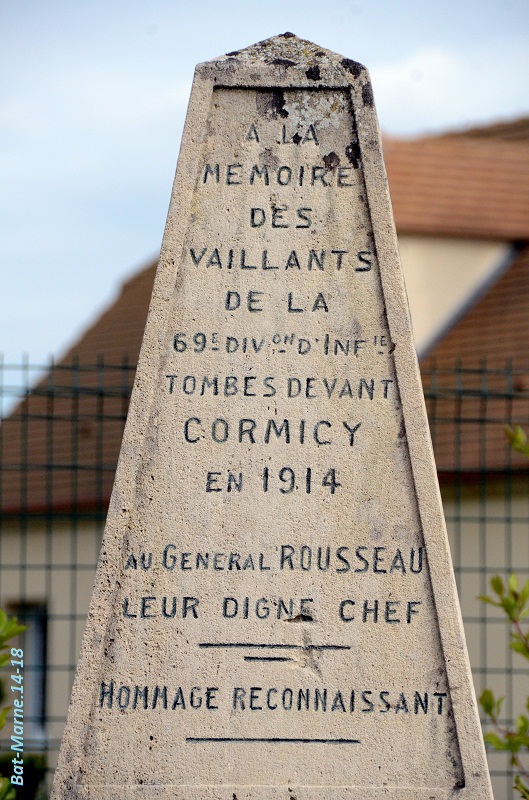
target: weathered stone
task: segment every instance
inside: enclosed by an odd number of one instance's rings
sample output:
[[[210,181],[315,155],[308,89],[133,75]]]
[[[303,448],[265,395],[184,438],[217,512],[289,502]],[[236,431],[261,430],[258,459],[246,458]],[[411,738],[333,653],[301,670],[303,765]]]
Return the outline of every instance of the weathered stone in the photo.
[[[325,798],[427,800],[456,797],[483,800],[491,794],[459,614],[398,256],[369,77],[363,66],[286,34],[197,67],[162,252],[55,786],[54,798],[210,798],[263,800]]]

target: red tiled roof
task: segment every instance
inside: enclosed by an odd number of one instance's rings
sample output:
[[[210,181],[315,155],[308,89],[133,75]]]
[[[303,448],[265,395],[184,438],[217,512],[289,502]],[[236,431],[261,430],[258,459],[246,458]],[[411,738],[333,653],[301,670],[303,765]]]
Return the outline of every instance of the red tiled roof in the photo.
[[[529,239],[529,148],[527,144],[506,142],[501,140],[456,137],[406,141],[388,140],[383,146],[397,230],[402,233],[449,236],[510,241]]]
[[[469,138],[492,139],[500,139],[508,141],[529,142],[529,117],[523,117],[506,122],[500,122],[482,126],[446,133],[437,138],[459,138],[464,137]]]
[[[123,284],[119,296],[70,349],[60,361],[68,363],[74,358],[84,363],[97,363],[98,357],[103,357],[106,364],[121,364],[124,358],[128,358],[130,364],[136,364],[142,340],[157,265],[157,261],[154,261]]]
[[[105,510],[110,496],[137,361],[143,335],[156,267],[154,262],[125,283],[117,300],[98,319],[3,423],[0,429],[0,455],[2,463],[0,486],[3,512],[7,514],[27,511],[43,513],[53,507],[54,513],[71,510]]]

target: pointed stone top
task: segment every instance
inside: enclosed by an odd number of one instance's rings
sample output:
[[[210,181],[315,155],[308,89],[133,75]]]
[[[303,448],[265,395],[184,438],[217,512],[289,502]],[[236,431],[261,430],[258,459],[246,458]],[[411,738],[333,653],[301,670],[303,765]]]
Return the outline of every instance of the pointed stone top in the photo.
[[[326,67],[333,65],[339,65],[347,69],[356,77],[364,67],[359,63],[341,56],[312,42],[298,37],[289,31],[269,38],[240,50],[231,52],[215,60],[224,60],[232,58],[263,62],[267,64],[287,67],[298,66],[302,63],[309,66],[316,62]]]
[[[321,47],[290,32],[286,32],[241,49],[233,51],[197,66],[198,72],[210,76],[212,69],[225,75],[248,68],[269,74],[273,72],[284,80],[297,81],[301,79],[309,85],[315,86],[344,85],[350,84],[363,77],[362,83],[369,81],[367,70],[362,64]]]

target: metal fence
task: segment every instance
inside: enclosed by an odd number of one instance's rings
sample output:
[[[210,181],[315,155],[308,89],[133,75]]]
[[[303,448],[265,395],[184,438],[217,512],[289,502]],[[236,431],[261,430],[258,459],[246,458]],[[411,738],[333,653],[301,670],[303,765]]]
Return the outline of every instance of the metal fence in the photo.
[[[25,718],[26,748],[45,755],[49,771],[53,768],[60,742],[104,525],[104,520],[135,371],[134,364],[105,364],[102,360],[96,364],[71,363],[41,367],[27,363],[0,366],[0,486],[2,510],[0,533],[0,606],[17,615],[28,627],[16,646],[24,650],[25,701],[29,712]],[[529,473],[526,462],[508,449],[503,432],[504,423],[529,424],[529,374],[511,367],[466,369],[458,364],[450,369],[431,366],[423,372],[423,382],[473,672],[478,696],[485,686],[506,697],[503,712],[506,723],[522,711],[529,691],[526,664],[509,649],[509,630],[500,613],[476,599],[478,595],[488,593],[490,576],[516,571],[523,579],[529,578]],[[512,778],[506,754],[489,753],[496,800],[512,798]],[[10,743],[4,739],[3,750],[8,752]]]

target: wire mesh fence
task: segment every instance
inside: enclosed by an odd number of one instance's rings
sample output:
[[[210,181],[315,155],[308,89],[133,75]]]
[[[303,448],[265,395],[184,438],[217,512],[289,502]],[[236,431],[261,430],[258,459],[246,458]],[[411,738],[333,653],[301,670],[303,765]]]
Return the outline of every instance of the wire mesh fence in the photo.
[[[44,755],[49,772],[53,769],[60,743],[114,475],[135,371],[133,363],[108,364],[102,360],[92,365],[74,361],[45,367],[28,363],[0,366],[0,492],[2,511],[0,522],[0,607],[17,614],[28,627],[17,646],[24,650],[26,750]],[[505,423],[529,425],[529,375],[512,367],[489,369],[485,364],[476,369],[431,367],[423,372],[423,384],[477,695],[487,686],[506,698],[503,711],[505,723],[522,711],[528,691],[527,670],[523,660],[509,649],[509,630],[500,613],[476,599],[489,591],[490,577],[515,571],[524,579],[529,578],[529,472],[527,462],[508,448],[503,431]],[[496,800],[512,798],[512,778],[506,754],[490,752],[489,757]],[[10,753],[12,729],[7,724],[0,752]]]

